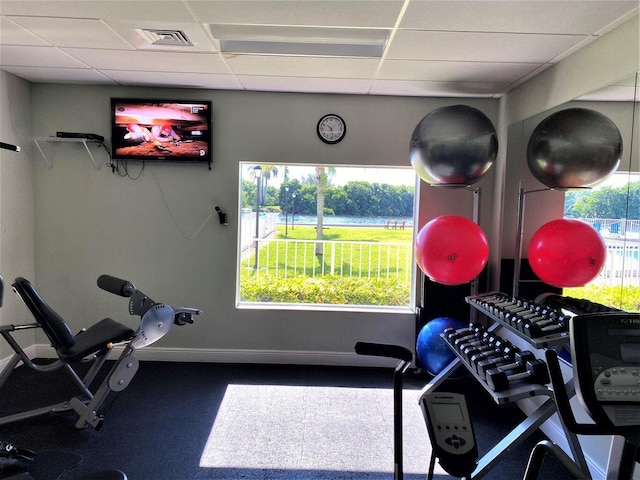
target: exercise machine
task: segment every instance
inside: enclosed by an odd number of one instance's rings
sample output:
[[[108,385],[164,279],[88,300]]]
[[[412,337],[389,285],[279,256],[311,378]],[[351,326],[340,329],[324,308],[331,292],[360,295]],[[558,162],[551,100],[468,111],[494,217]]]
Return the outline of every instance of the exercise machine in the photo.
[[[0,389],[21,362],[36,372],[44,373],[60,370],[65,371],[82,393],[62,402],[47,406],[0,417],[0,425],[46,415],[73,411],[79,416],[74,426],[80,430],[88,425],[97,430],[102,427],[104,419],[98,412],[109,394],[123,391],[130,383],[139,367],[136,351],[152,344],[168,333],[174,325],[193,324],[193,317],[202,313],[200,309],[184,306],[176,307],[156,302],[139,290],[131,282],[107,275],[101,275],[97,281],[98,287],[113,294],[129,298],[129,315],[140,316],[140,323],[136,331],[108,317],[74,335],[63,318],[54,311],[40,295],[31,282],[21,277],[16,278],[12,286],[14,291],[23,301],[35,319],[35,323],[0,326],[0,334],[15,352],[0,374]],[[14,337],[15,333],[31,329],[41,329],[46,335],[57,357],[53,362],[36,362],[29,357]],[[93,392],[90,387],[115,346],[123,346],[122,352],[98,388]],[[81,366],[86,363],[90,365],[83,376]]]
[[[621,312],[605,312],[578,316],[569,320],[572,364],[577,398],[594,422],[586,424],[577,422],[571,408],[566,390],[562,388],[563,380],[557,353],[553,349],[545,352],[560,418],[570,431],[584,435],[613,435],[606,475],[607,480],[627,480],[633,478],[640,444],[640,314]],[[533,452],[525,479],[529,480],[537,477],[542,454],[534,458]],[[564,451],[549,450],[559,457],[563,457]]]
[[[18,447],[8,442],[0,441],[0,478],[7,480],[58,480],[63,478],[67,480],[128,480],[127,475],[120,470],[112,469],[103,469],[76,477],[71,478],[66,474],[82,462],[82,458],[79,454],[53,450],[49,451],[37,452]]]
[[[478,458],[478,451],[474,433],[464,396],[456,393],[435,392],[422,396],[420,404],[427,421],[428,432],[431,441],[432,451],[427,479],[433,479],[436,458],[444,470],[454,476],[464,478],[469,477],[476,467]]]
[[[399,360],[394,371],[393,382],[394,404],[394,419],[393,423],[394,439],[394,480],[403,480],[404,476],[403,465],[403,429],[402,425],[403,409],[402,405],[403,391],[403,376],[410,366],[413,359],[413,355],[411,351],[401,346],[375,343],[365,342],[358,342],[355,346],[355,352],[360,355],[377,356],[381,357],[394,358]]]
[[[568,319],[573,376],[573,380],[565,383],[561,370],[558,352],[554,349],[545,350],[545,357],[556,409],[564,429],[574,437],[578,435],[613,435],[605,479],[610,480],[630,480],[634,474],[640,443],[640,314],[609,310],[596,313],[576,315]],[[469,437],[473,438],[473,430],[466,413],[464,398],[445,393],[439,394],[428,391],[419,398],[434,448],[433,453],[447,472],[455,476],[469,478],[481,476],[484,470],[474,469],[473,452],[469,448]],[[546,440],[538,443],[531,453],[524,480],[537,480],[544,457],[551,453],[573,478],[591,480],[590,473],[580,451],[573,452],[574,460],[553,442]],[[577,423],[568,398],[574,393],[571,384],[575,389],[576,397],[595,423]],[[447,406],[434,407],[442,398],[451,397]],[[449,425],[451,434],[447,434],[446,425]],[[575,447],[573,439],[569,446]]]

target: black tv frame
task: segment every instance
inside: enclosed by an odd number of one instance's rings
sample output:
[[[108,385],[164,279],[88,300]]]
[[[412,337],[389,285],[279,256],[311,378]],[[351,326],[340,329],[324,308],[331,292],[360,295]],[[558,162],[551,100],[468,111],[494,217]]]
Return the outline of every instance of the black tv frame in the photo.
[[[206,163],[211,171],[213,152],[212,125],[213,127],[212,101],[200,99],[195,100],[175,99],[168,97],[142,98],[112,97],[110,102],[111,110],[111,153],[113,161],[132,161],[184,163]],[[200,140],[206,144],[206,151],[204,155],[188,154],[171,155],[171,146],[160,145],[153,149],[146,148],[146,152],[141,151],[137,153],[128,148],[127,152],[122,152],[122,148],[135,147],[135,143],[125,141],[124,136],[128,131],[126,126],[134,123],[151,130],[152,126],[167,123],[173,126],[177,133],[188,134],[188,128],[197,125],[198,117],[202,117],[202,121],[207,128],[197,130],[203,134],[187,139],[191,141]],[[170,109],[166,105],[204,106],[205,112],[188,112],[180,113],[180,109]],[[122,108],[131,107],[143,107],[148,110],[146,115],[132,110],[128,113],[123,110],[117,113],[118,105]]]

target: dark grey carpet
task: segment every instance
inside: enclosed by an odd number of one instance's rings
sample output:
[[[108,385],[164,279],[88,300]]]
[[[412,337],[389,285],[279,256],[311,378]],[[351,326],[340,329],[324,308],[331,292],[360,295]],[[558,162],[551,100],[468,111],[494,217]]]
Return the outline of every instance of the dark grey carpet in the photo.
[[[392,458],[392,414],[384,400],[380,402],[384,424],[374,431],[364,431],[355,420],[332,418],[326,412],[357,415],[367,397],[351,393],[354,411],[350,412],[348,395],[337,410],[333,397],[323,408],[307,407],[306,417],[315,421],[305,423],[291,411],[291,423],[281,420],[268,424],[271,400],[273,411],[281,402],[276,398],[264,398],[264,417],[251,417],[250,412],[260,409],[260,399],[247,400],[247,419],[259,418],[253,428],[253,438],[258,439],[252,450],[244,450],[249,465],[249,453],[264,455],[265,450],[273,453],[264,466],[222,466],[219,455],[213,466],[207,466],[203,453],[217,445],[210,440],[215,422],[225,408],[225,395],[229,386],[284,386],[392,390],[392,369],[297,366],[204,364],[142,362],[137,375],[126,391],[108,398],[104,426],[98,432],[92,429],[78,430],[74,428],[75,416],[71,414],[28,420],[0,427],[0,439],[48,455],[48,465],[41,463],[36,467],[23,462],[0,463],[0,478],[22,470],[50,472],[35,480],[48,480],[59,469],[60,480],[70,480],[103,469],[111,468],[123,470],[131,480],[341,480],[392,480],[392,464],[384,471],[366,471],[349,467],[351,457],[382,448],[385,458]],[[516,406],[497,406],[483,389],[470,378],[445,381],[439,390],[465,392],[474,425],[481,455],[490,449],[524,417]],[[0,392],[0,416],[28,406],[36,406],[67,398],[74,387],[58,374],[37,374],[21,367]],[[329,428],[325,437],[339,439],[344,436],[351,442],[342,456],[334,454],[328,467],[309,469],[309,463],[298,469],[279,445],[268,445],[269,437],[283,439],[283,433],[290,432],[293,444],[300,429]],[[541,435],[535,435],[513,450],[483,478],[497,480],[522,478],[530,450]],[[405,397],[409,398],[424,386],[430,377],[409,373],[405,379]],[[232,438],[247,438],[247,422],[238,420],[217,430]],[[543,467],[542,478],[564,479],[568,477],[550,458]],[[74,455],[81,456],[81,462],[65,474],[55,460],[57,451],[59,460]],[[404,441],[424,442],[425,426],[416,426],[416,431],[406,432]],[[426,468],[422,471],[406,471],[405,480],[426,479]],[[405,443],[405,454],[410,455],[418,451]],[[322,426],[315,422],[316,416],[328,417]],[[48,400],[40,393],[41,388],[50,393]],[[328,441],[325,447],[329,453],[334,442]],[[440,472],[435,478],[441,480],[449,477]],[[373,438],[376,431],[385,438]],[[309,394],[320,390],[304,389]]]

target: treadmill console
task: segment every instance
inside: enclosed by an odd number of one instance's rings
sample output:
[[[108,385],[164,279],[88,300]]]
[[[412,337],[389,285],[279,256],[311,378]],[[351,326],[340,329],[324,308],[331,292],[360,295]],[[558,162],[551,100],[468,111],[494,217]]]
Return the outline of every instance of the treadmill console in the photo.
[[[577,378],[576,391],[582,404],[596,423],[613,427],[640,427],[640,313],[610,312],[575,316],[570,321],[571,343],[574,377]]]

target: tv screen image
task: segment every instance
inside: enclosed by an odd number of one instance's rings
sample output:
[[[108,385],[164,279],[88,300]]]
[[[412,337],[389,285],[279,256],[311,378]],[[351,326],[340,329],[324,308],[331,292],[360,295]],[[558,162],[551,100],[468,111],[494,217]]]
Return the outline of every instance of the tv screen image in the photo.
[[[115,98],[111,100],[112,122],[112,155],[115,160],[162,161],[179,162],[205,162],[211,164],[211,101],[152,100]]]

